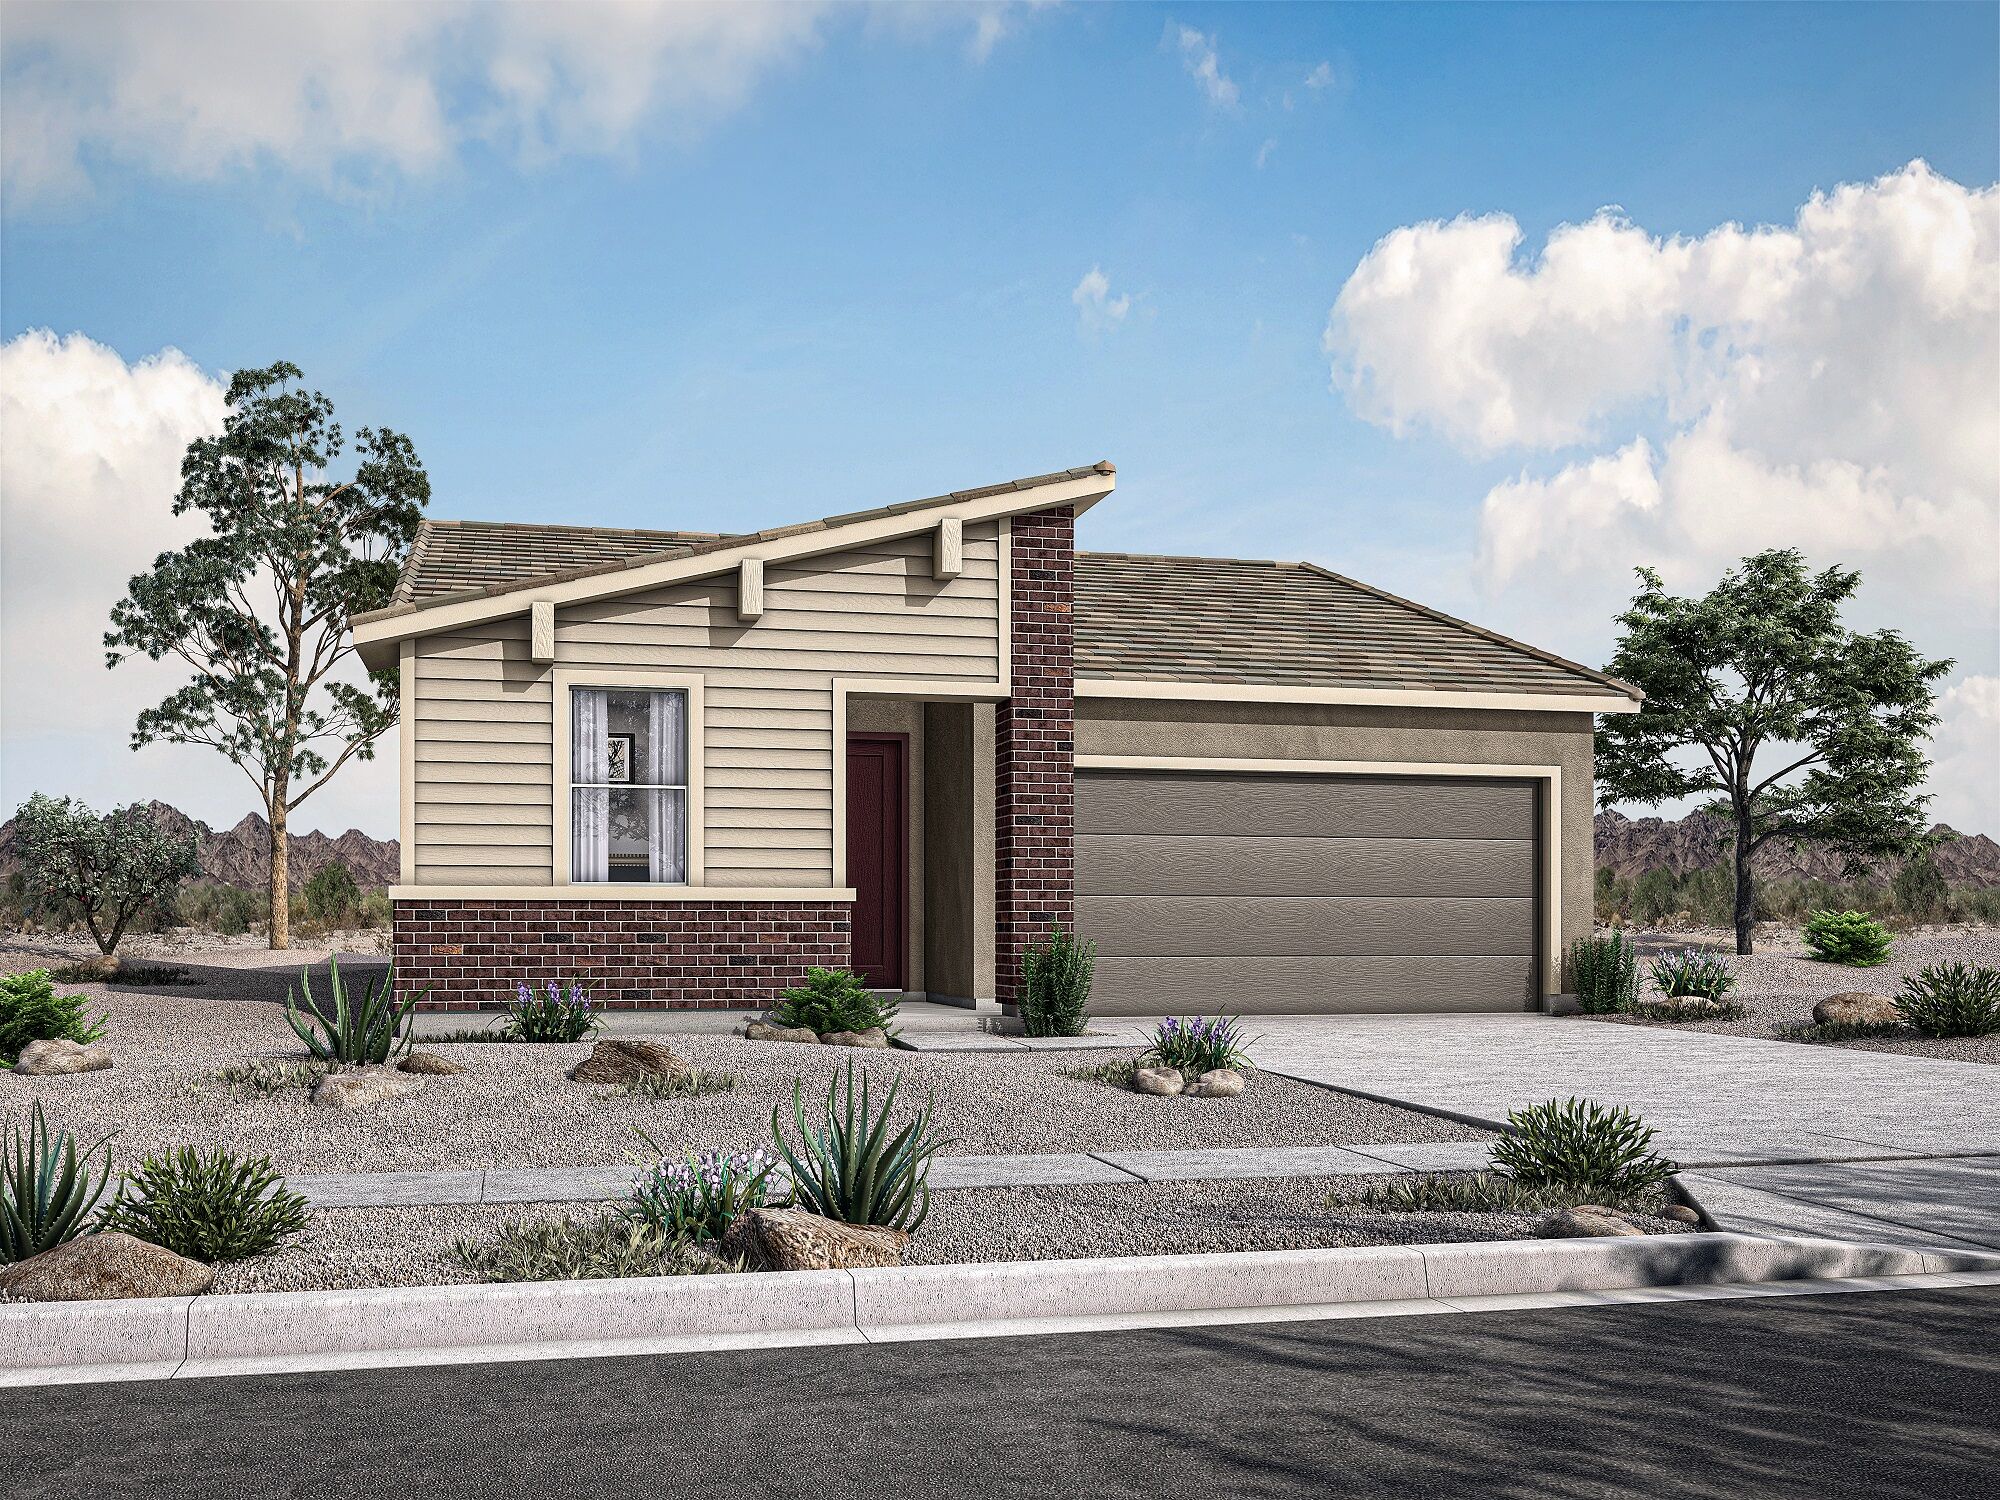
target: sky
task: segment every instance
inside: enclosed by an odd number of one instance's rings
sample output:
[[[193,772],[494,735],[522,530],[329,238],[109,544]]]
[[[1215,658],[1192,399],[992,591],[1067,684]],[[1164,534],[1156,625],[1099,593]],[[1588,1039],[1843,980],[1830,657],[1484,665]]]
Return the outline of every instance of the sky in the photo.
[[[343,419],[410,435],[442,517],[746,530],[1111,458],[1120,487],[1081,528],[1092,549],[1309,559],[1593,665],[1607,661],[1638,564],[1693,592],[1745,553],[1781,544],[1864,573],[1853,623],[1897,628],[1953,666],[1940,705],[1931,812],[1965,830],[2000,831],[2000,7],[1957,6],[462,5],[185,6],[7,4],[0,36],[0,804],[42,789],[106,805],[156,796],[224,825],[256,806],[250,782],[211,751],[126,745],[134,716],[179,681],[167,665],[104,666],[98,637],[126,578],[191,532],[168,512],[185,443],[219,425],[228,372],[290,359]],[[390,742],[295,812],[293,827],[394,832],[396,755]]]

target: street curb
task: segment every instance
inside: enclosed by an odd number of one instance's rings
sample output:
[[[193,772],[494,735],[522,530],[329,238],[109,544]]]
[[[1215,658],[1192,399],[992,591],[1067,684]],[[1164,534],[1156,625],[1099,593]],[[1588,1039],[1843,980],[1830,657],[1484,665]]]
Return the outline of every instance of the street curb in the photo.
[[[1905,1277],[2000,1270],[2000,1257],[1815,1240],[1704,1233],[1563,1241],[1484,1242],[824,1271],[0,1305],[0,1387],[111,1380],[181,1378],[375,1367],[987,1336],[1459,1309],[1452,1300]]]

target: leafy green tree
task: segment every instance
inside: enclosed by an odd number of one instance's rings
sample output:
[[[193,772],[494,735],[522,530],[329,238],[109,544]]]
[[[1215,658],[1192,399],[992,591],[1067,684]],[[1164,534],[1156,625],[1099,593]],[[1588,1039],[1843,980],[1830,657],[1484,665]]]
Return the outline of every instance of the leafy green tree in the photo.
[[[1843,626],[1840,611],[1859,586],[1860,574],[1835,567],[1813,575],[1796,550],[1772,550],[1744,559],[1701,599],[1672,597],[1652,569],[1637,569],[1642,586],[1618,621],[1625,629],[1607,670],[1646,693],[1641,712],[1604,717],[1596,734],[1596,773],[1600,806],[1711,794],[1710,809],[1732,820],[1735,948],[1750,954],[1755,898],[1750,859],[1772,839],[1823,845],[1847,856],[1851,874],[1871,855],[1912,854],[1925,846],[1925,742],[1936,721],[1933,686],[1953,663],[1926,659],[1893,629],[1861,634]]]
[[[78,911],[102,953],[111,956],[132,919],[169,898],[180,881],[199,870],[193,833],[174,835],[155,822],[144,806],[136,803],[102,816],[80,802],[37,793],[18,809],[13,820],[26,893],[32,901],[66,903]]]
[[[387,605],[430,490],[409,438],[385,429],[361,429],[354,438],[355,466],[345,480],[329,476],[346,445],[327,396],[300,388],[300,369],[281,363],[233,377],[223,432],[189,444],[173,512],[206,515],[212,534],[160,556],[114,608],[105,642],[111,666],[136,655],[177,659],[191,669],[191,680],[138,718],[133,748],[157,741],[211,746],[240,768],[257,788],[270,828],[270,946],[284,949],[289,939],[287,830],[289,814],[352,759],[367,759],[398,717],[398,681],[393,668],[359,684],[340,675],[353,653],[349,617]]]

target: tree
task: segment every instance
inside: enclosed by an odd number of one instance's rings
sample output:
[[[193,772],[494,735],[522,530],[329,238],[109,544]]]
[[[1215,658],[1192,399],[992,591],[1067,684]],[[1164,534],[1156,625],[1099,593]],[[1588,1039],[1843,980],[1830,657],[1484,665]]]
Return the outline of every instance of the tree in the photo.
[[[82,803],[37,793],[15,813],[14,827],[26,892],[33,900],[74,904],[104,956],[112,955],[133,917],[164,902],[183,878],[199,871],[194,834],[174,835],[156,823],[142,804],[134,804],[101,816]]]
[[[1867,856],[1915,853],[1926,843],[1921,789],[1929,768],[1922,747],[1935,723],[1933,685],[1953,663],[1925,659],[1895,630],[1859,634],[1841,625],[1841,607],[1858,589],[1860,574],[1835,567],[1813,576],[1796,550],[1770,550],[1742,560],[1702,599],[1671,597],[1652,569],[1637,569],[1642,586],[1618,621],[1625,629],[1607,670],[1645,692],[1638,713],[1605,716],[1595,738],[1599,806],[1714,794],[1710,809],[1729,818],[1733,829],[1734,917],[1737,953],[1750,954],[1754,905],[1751,856],[1772,839],[1821,844],[1847,856],[1850,873],[1858,874]]]
[[[386,429],[363,429],[356,435],[354,472],[341,482],[327,476],[345,446],[330,399],[298,387],[300,369],[283,362],[233,377],[223,433],[189,444],[173,513],[202,512],[213,531],[176,552],[162,553],[114,608],[105,642],[110,666],[140,653],[152,659],[176,658],[191,668],[193,679],[138,717],[133,748],[157,741],[210,746],[238,766],[258,789],[270,828],[270,946],[288,947],[288,815],[352,759],[372,759],[374,744],[398,719],[398,681],[393,669],[356,684],[336,675],[354,654],[348,618],[387,605],[429,494],[429,482],[408,438]]]

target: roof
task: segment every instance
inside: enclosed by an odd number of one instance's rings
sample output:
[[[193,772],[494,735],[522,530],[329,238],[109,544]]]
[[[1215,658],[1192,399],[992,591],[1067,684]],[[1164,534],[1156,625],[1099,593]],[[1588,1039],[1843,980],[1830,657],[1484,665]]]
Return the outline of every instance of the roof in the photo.
[[[1611,690],[1636,700],[1638,691],[1605,674],[1308,563],[1079,552],[1075,580],[1075,657],[1077,678],[1292,687],[1570,694]]]

